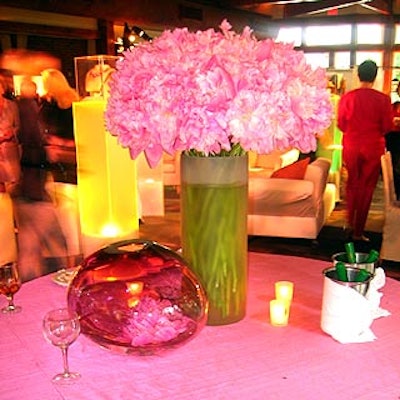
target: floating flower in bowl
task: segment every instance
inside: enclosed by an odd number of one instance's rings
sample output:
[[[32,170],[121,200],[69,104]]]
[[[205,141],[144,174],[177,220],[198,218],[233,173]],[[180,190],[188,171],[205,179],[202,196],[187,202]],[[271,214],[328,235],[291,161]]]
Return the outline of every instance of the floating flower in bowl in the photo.
[[[170,249],[154,242],[133,239],[112,244],[96,252],[85,259],[70,285],[68,291],[68,306],[79,315],[82,333],[100,345],[109,349],[130,354],[146,355],[177,347],[192,339],[204,326],[207,318],[208,304],[204,290],[196,277],[190,270],[182,257]]]

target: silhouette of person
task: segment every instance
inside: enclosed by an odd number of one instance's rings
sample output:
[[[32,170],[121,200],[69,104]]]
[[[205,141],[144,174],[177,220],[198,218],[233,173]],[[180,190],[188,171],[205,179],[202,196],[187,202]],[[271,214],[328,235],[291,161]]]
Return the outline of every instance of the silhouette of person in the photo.
[[[79,96],[75,90],[71,88],[66,78],[59,70],[53,69],[47,69],[41,72],[43,80],[43,86],[46,94],[43,96],[39,115],[39,119],[43,133],[46,139],[46,143],[47,159],[52,165],[53,176],[55,181],[70,183],[76,183],[76,158],[73,125],[72,103],[79,100]]]
[[[0,192],[6,192],[6,183],[18,183],[20,176],[20,163],[18,149],[15,145],[18,141],[17,136],[20,125],[20,121],[18,109],[14,101],[10,100],[5,97],[5,90],[4,82],[0,80]]]
[[[39,107],[37,91],[37,86],[33,81],[28,78],[21,82],[20,91],[20,95],[17,99],[17,103],[21,121],[20,129],[18,137],[22,147],[22,151],[21,162],[22,172],[20,184],[20,194],[27,199],[34,201],[38,201],[49,200],[49,197],[45,190],[45,186],[47,173],[46,166],[46,153],[44,147],[44,143],[39,124]]]

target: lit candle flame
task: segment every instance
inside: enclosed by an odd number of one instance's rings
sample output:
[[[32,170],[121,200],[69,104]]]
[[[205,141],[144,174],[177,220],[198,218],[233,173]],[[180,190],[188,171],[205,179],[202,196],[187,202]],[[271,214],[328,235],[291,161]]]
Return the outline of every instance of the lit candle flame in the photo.
[[[135,282],[131,282],[127,283],[127,288],[129,292],[132,296],[128,299],[128,307],[133,308],[138,304],[140,300],[140,296],[143,290],[143,282],[137,281]]]

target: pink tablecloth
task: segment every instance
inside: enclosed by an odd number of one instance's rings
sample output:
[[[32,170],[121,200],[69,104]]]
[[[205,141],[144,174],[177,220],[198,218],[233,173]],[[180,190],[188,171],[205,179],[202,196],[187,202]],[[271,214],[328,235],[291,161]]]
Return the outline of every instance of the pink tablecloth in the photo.
[[[49,380],[62,366],[60,350],[46,343],[41,332],[41,319],[49,309],[65,305],[66,289],[55,284],[49,275],[26,283],[16,297],[16,302],[23,307],[23,312],[12,316],[0,315],[0,399],[58,400],[141,399],[147,400],[160,399],[234,399],[285,399],[308,400],[351,399],[392,400],[400,398],[400,282],[388,279],[383,291],[382,307],[389,310],[393,315],[373,321],[372,329],[378,339],[373,342],[361,344],[340,344],[320,330],[320,321],[323,281],[322,270],[329,265],[325,262],[284,256],[250,253],[249,289],[247,317],[242,321],[228,326],[206,327],[195,339],[178,349],[160,356],[143,357],[120,355],[101,348],[82,335],[70,348],[70,367],[82,374],[81,380],[71,386],[62,387],[53,385]],[[268,304],[273,295],[273,282],[283,279],[295,281],[295,291],[289,327],[273,328],[269,323]],[[6,302],[1,298],[0,307]]]

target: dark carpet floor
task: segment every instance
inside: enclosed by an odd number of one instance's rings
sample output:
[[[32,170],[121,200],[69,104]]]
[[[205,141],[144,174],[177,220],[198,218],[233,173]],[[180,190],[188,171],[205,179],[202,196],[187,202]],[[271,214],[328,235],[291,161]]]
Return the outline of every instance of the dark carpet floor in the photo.
[[[316,240],[279,238],[275,237],[249,236],[248,243],[248,251],[296,256],[327,261],[331,260],[334,254],[345,251],[344,244],[350,240],[348,233],[344,228],[346,223],[345,201],[341,201],[336,204],[335,209],[325,224]],[[180,231],[179,194],[171,187],[167,187],[165,191],[165,217],[144,217],[140,229],[140,237],[157,241],[175,250],[180,249]],[[355,242],[355,248],[357,252],[368,252],[372,249],[380,250],[382,238],[383,216],[383,205],[382,182],[379,181],[370,210],[366,227],[366,235],[370,238],[370,242]],[[381,263],[387,275],[400,280],[400,263],[391,262],[383,259]]]

